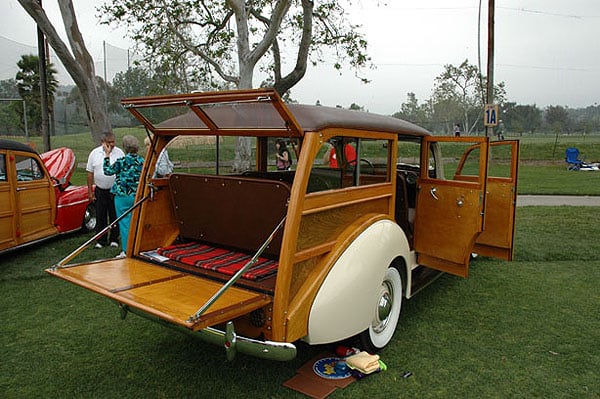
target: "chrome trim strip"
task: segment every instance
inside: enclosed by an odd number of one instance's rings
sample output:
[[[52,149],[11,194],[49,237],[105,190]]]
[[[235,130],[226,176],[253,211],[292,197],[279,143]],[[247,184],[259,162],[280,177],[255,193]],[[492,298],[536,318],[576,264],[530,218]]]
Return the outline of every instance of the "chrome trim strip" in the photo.
[[[81,200],[79,201],[66,204],[63,204],[57,205],[57,209],[60,208],[62,208],[70,206],[78,205],[82,203],[88,203],[89,201],[89,199],[84,199],[86,200]]]

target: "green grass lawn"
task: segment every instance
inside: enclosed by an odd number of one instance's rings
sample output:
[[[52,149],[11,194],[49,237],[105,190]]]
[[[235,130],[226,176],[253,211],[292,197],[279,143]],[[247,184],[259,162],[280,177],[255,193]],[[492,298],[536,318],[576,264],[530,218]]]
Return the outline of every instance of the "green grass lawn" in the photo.
[[[600,319],[598,311],[600,307],[600,243],[597,222],[599,209],[592,207],[527,207],[518,209],[514,262],[505,262],[480,257],[472,263],[470,277],[466,279],[445,275],[417,296],[404,303],[399,326],[392,342],[380,355],[389,367],[387,371],[368,377],[334,393],[331,398],[456,398],[460,397],[479,398],[596,398],[600,397]],[[197,397],[262,398],[301,398],[305,396],[281,386],[303,363],[331,347],[311,347],[300,343],[298,359],[284,363],[264,361],[241,354],[228,364],[223,350],[132,315],[121,321],[117,306],[105,298],[45,274],[42,270],[56,262],[86,239],[85,235],[71,235],[3,256],[0,265],[0,393],[3,398],[63,397],[90,398],[179,398]],[[84,252],[82,260],[114,255],[109,248]],[[405,370],[414,373],[410,378],[401,378]]]
[[[481,257],[473,262],[468,280],[446,275],[404,305],[395,338],[381,354],[389,369],[334,392],[332,398],[389,398],[393,397],[426,398],[470,397],[475,398],[535,397],[562,398],[600,398],[600,316],[600,245],[598,224],[599,208],[588,207],[527,207],[518,209],[514,262],[503,262]],[[121,321],[117,306],[103,297],[45,274],[42,270],[56,263],[90,236],[74,234],[1,256],[0,270],[0,398],[66,397],[87,398],[174,398],[226,396],[233,398],[300,398],[305,397],[282,386],[304,362],[331,347],[310,347],[299,342],[298,359],[280,364],[241,355],[228,364],[223,350],[131,315]],[[565,147],[577,146],[587,162],[600,160],[600,135],[562,136],[522,137],[519,194],[542,194],[600,195],[600,172],[568,172],[563,161]],[[92,146],[89,134],[52,138],[53,148],[65,145],[74,149],[79,163],[84,163]],[[117,248],[85,251],[76,261],[115,256]],[[134,129],[117,131],[118,141],[126,132],[144,138],[144,131]],[[72,182],[84,185],[85,173],[79,167]],[[413,377],[401,378],[404,371],[412,371]]]

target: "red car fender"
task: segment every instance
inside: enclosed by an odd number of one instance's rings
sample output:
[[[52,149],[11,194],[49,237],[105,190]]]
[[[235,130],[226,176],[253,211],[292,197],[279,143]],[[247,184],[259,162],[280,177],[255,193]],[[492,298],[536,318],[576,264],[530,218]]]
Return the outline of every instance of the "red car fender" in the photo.
[[[75,231],[81,228],[83,223],[85,212],[88,205],[90,204],[88,194],[87,186],[69,186],[64,191],[60,191],[57,186],[56,192],[57,204],[57,210],[55,224],[60,233]]]

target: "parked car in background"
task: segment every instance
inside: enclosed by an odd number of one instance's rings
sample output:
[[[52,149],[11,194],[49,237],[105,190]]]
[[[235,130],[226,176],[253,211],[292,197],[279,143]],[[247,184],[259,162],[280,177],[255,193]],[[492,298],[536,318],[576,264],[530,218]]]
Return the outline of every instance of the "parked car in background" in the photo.
[[[46,271],[53,275],[116,301],[123,317],[132,312],[224,347],[230,359],[236,351],[271,359],[288,360],[296,356],[296,340],[312,344],[325,344],[356,337],[362,350],[379,351],[393,339],[403,303],[444,272],[467,277],[471,253],[512,260],[518,156],[518,141],[490,142],[489,137],[436,137],[417,125],[392,117],[328,107],[284,103],[274,90],[259,89],[125,99],[121,101],[148,131],[150,143],[133,210],[126,257],[71,264],[79,249]],[[287,170],[276,169],[276,143],[285,141],[293,161]],[[155,177],[154,170],[161,154],[167,150],[176,170],[168,176]],[[236,165],[243,153],[249,160]]]
[[[60,234],[68,233],[83,229],[87,231],[94,229],[96,220],[93,204],[89,203],[87,187],[70,185],[70,181],[75,165],[75,155],[70,148],[60,148],[41,154],[25,144],[10,140],[0,139],[0,253],[6,252],[50,238]]]

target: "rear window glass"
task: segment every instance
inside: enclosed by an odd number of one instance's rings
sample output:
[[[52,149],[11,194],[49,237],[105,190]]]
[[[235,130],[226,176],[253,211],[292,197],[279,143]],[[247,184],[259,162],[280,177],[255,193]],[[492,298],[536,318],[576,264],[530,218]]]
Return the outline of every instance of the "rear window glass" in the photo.
[[[236,145],[249,154],[249,163],[243,167],[243,170],[250,171],[256,170],[256,157],[257,151],[256,146],[257,140],[253,137],[227,136],[214,136],[190,135],[188,136],[179,136],[171,141],[166,147],[165,151],[172,166],[172,173],[189,173],[219,175],[226,175],[239,173],[234,168],[236,161]]]

